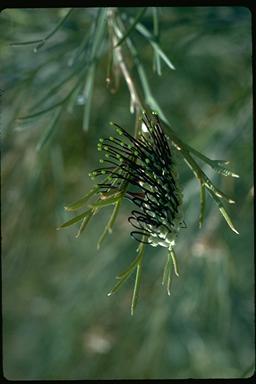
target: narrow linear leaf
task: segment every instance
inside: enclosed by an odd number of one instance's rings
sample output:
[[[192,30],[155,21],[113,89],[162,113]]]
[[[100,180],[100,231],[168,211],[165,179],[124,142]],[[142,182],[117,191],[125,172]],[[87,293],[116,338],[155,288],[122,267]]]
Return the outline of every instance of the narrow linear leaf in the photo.
[[[143,251],[142,249],[139,262],[137,266],[135,282],[134,287],[132,299],[131,308],[131,315],[135,314],[134,313],[135,308],[137,304],[138,300],[139,291],[141,283],[142,269]]]
[[[36,108],[46,101],[49,100],[50,97],[55,96],[60,89],[63,85],[68,83],[73,77],[78,75],[80,71],[83,72],[84,70],[84,66],[79,65],[67,76],[63,79],[57,84],[50,89],[46,94],[33,105],[31,106],[31,110]]]
[[[88,34],[84,36],[83,40],[82,41],[76,50],[72,57],[71,57],[69,62],[71,66],[73,66],[79,58],[83,52],[88,52],[90,45],[90,37],[92,36],[93,24],[92,24],[91,28]]]
[[[116,283],[112,289],[107,295],[110,296],[118,291],[125,282],[129,278],[130,274],[134,271],[131,271],[131,273],[125,276]]]
[[[156,7],[152,7],[153,24],[153,28],[154,38],[156,42],[159,42],[159,27],[158,12],[158,8]],[[153,66],[154,72],[155,70],[160,77],[161,75],[161,62],[160,57],[157,51],[155,50],[154,51],[154,55]]]
[[[46,113],[58,107],[59,106],[63,105],[66,103],[76,90],[79,85],[80,85],[81,79],[81,72],[77,80],[69,92],[63,99],[52,105],[42,110],[32,114],[20,117],[16,120],[21,121],[34,118]]]
[[[171,285],[173,280],[173,276],[174,270],[171,266],[171,261],[169,264],[169,268],[167,278],[166,287],[168,295],[170,296],[171,292]]]
[[[152,42],[152,44],[155,49],[158,53],[159,55],[162,59],[167,65],[170,69],[175,70],[175,68],[171,61],[170,60],[167,56],[162,50],[159,45],[159,44],[155,43],[157,42]]]
[[[88,131],[90,119],[91,107],[92,103],[93,87],[95,75],[95,71],[96,67],[95,60],[100,50],[100,45],[102,44],[105,27],[107,18],[106,17],[106,8],[102,8],[98,10],[96,20],[94,26],[92,43],[90,60],[91,64],[89,69],[87,78],[85,86],[85,93],[87,98],[86,103],[84,107],[83,122],[83,130]]]
[[[144,7],[141,11],[140,10],[135,18],[134,18],[132,23],[123,36],[115,45],[114,48],[115,48],[121,45],[131,33],[134,29],[137,24],[141,19],[147,9],[147,7]]]
[[[119,289],[130,276],[131,275],[138,264],[142,256],[141,252],[142,252],[144,248],[144,244],[141,249],[140,247],[139,249],[141,250],[136,258],[132,261],[127,270],[119,274],[116,278],[119,280],[108,294],[108,296],[109,296],[118,291]]]
[[[164,269],[162,281],[162,285],[164,285],[166,281],[168,270],[169,263],[170,259],[169,252],[168,252],[166,261]]]
[[[233,204],[236,202],[221,191],[214,186],[210,180],[205,175],[205,186],[207,189],[212,191],[216,196],[217,197],[224,198],[228,203]]]
[[[200,186],[200,209],[199,224],[199,228],[201,228],[203,224],[205,213],[205,187],[203,183],[201,181]]]
[[[166,287],[168,295],[170,296],[170,291],[172,279],[173,270],[172,265],[170,252],[168,252],[167,257],[166,263],[164,269],[163,277],[162,281],[162,285],[165,285],[166,283]]]
[[[127,269],[127,270],[124,271],[119,274],[116,278],[119,280],[123,279],[126,276],[130,275],[130,273],[132,273],[135,268],[136,267],[141,256],[139,253],[136,258],[132,261]]]
[[[44,147],[51,138],[56,130],[57,124],[61,116],[62,110],[61,108],[60,108],[55,115],[55,116],[52,122],[48,128],[43,134],[41,138],[36,147],[36,150],[39,151]]]
[[[34,52],[36,52],[41,48],[42,48],[47,41],[58,31],[65,22],[66,20],[69,16],[73,10],[72,7],[67,13],[60,21],[52,30],[46,37],[41,40],[34,50]]]
[[[68,10],[66,14],[60,21],[52,30],[43,40],[46,41],[56,33],[61,27],[65,22],[68,17],[69,17],[73,10],[72,8]]]
[[[88,131],[90,119],[91,107],[92,103],[93,87],[95,75],[95,64],[92,64],[89,70],[89,71],[85,87],[86,101],[84,108],[83,121],[83,129],[85,132]]]
[[[58,231],[59,229],[68,227],[78,222],[91,213],[91,209],[90,209],[86,211],[62,224],[62,225],[57,228]]]
[[[97,243],[97,250],[99,250],[101,246],[101,244],[109,232],[108,228],[108,224],[107,224],[104,229],[104,230],[99,239]]]
[[[112,233],[112,227],[115,221],[121,204],[121,200],[119,199],[120,200],[116,202],[111,216],[105,227],[105,228],[102,234],[99,239],[98,243],[97,244],[97,248],[99,251],[101,244],[105,238],[108,233]]]
[[[239,175],[238,175],[234,173],[228,169],[219,164],[219,161],[214,160],[213,159],[212,164],[209,164],[216,172],[225,176],[230,176],[235,178],[239,178]]]
[[[52,110],[62,105],[66,100],[66,98],[64,98],[64,99],[44,109],[33,114],[20,117],[16,120],[21,121],[28,119],[31,119],[39,116],[43,114],[47,113]]]
[[[109,233],[112,233],[112,228],[114,224],[118,214],[121,204],[121,199],[119,199],[119,200],[116,204],[112,214],[109,221],[108,228]]]
[[[76,89],[70,98],[68,103],[67,104],[67,112],[70,114],[72,114],[76,105],[84,105],[86,102],[87,101],[85,96],[84,93],[84,89],[83,82],[82,84],[83,79],[81,79],[81,83]]]
[[[9,44],[12,46],[20,46],[25,45],[40,44],[36,47],[37,51],[48,39],[54,35],[57,31],[64,23],[69,16],[72,11],[72,9],[70,9],[67,13],[53,29],[45,38],[41,39],[34,40],[22,42],[14,42]]]
[[[235,228],[231,220],[231,219],[226,211],[224,207],[219,207],[219,209],[226,221],[232,230],[237,234],[239,234],[239,233]]]
[[[230,176],[235,178],[239,178],[239,175],[236,174],[224,167],[223,166],[224,163],[226,165],[230,163],[229,161],[225,160],[212,160],[195,149],[187,144],[183,143],[187,150],[195,155],[206,163],[213,169],[218,173],[220,173],[224,175],[225,176]]]
[[[91,59],[95,58],[99,53],[99,48],[102,43],[105,29],[107,20],[107,8],[99,8],[96,20],[94,27],[93,36],[92,48],[91,53]]]
[[[159,54],[155,51],[154,52],[153,69],[158,75],[159,76],[163,75],[162,74],[161,66],[161,62]]]
[[[217,204],[220,211],[227,223],[232,230],[233,231],[237,234],[239,234],[239,233],[235,228],[233,224],[231,219],[225,209],[219,198],[216,197],[214,193],[210,191],[211,195]]]
[[[158,12],[158,8],[156,7],[152,7],[153,24],[153,30],[155,39],[158,40],[159,38],[159,27]]]
[[[162,50],[160,46],[156,41],[154,38],[154,37],[142,24],[138,23],[136,25],[136,29],[145,37],[147,38],[152,46],[157,52],[162,59],[167,65],[170,69],[175,70],[175,67],[167,56]]]
[[[43,40],[39,39],[36,39],[38,40],[34,40],[22,42],[14,42],[8,44],[11,46],[20,46],[31,45],[39,43]]]
[[[121,191],[119,194],[114,197],[108,199],[98,200],[98,201],[91,205],[90,206],[94,208],[100,208],[110,205],[114,204],[119,200],[122,193]]]
[[[159,105],[153,96],[151,91],[150,88],[144,68],[138,57],[138,53],[135,47],[129,38],[126,40],[131,54],[134,60],[138,73],[142,86],[146,101],[146,103],[150,106],[151,110],[155,110],[159,115],[162,121],[166,123],[171,131],[170,124]]]
[[[171,257],[174,269],[175,274],[178,278],[179,276],[178,269],[177,267],[176,256],[174,251],[172,247],[169,252],[170,252]]]
[[[103,200],[108,199],[114,197],[120,196],[120,198],[123,193],[124,192],[118,189],[116,189],[116,191],[105,192],[101,192],[100,194],[100,198]]]
[[[92,217],[96,212],[96,210],[91,209],[89,214],[86,216],[84,218],[80,226],[79,230],[76,235],[75,237],[78,238],[84,230]]]
[[[76,210],[83,206],[89,199],[92,196],[99,191],[99,186],[97,185],[94,187],[87,193],[81,198],[73,203],[70,204],[64,207],[66,209],[64,210],[71,211]]]

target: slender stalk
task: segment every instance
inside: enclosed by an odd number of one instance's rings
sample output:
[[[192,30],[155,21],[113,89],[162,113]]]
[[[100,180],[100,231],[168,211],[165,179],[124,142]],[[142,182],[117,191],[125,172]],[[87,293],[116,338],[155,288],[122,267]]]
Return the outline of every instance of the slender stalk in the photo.
[[[112,47],[114,47],[114,51],[121,71],[128,87],[131,98],[131,104],[130,109],[133,114],[135,109],[136,112],[143,109],[143,105],[138,93],[134,82],[128,69],[126,62],[125,63],[122,47],[118,43],[123,37],[123,35],[119,29],[114,28],[114,24],[113,20],[115,12],[115,9],[109,9],[108,13],[109,19],[110,28],[114,29],[114,33],[111,34],[112,40]]]

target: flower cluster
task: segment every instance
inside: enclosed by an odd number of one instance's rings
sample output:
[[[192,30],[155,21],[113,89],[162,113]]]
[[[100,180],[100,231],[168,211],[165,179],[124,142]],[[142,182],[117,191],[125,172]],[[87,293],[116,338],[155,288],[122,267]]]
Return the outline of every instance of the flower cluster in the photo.
[[[119,137],[111,137],[99,140],[98,150],[104,152],[104,158],[99,161],[104,165],[89,174],[92,177],[104,175],[105,179],[103,183],[98,183],[102,196],[122,192],[125,198],[129,199],[136,207],[132,212],[128,220],[134,228],[130,235],[136,240],[154,246],[160,245],[171,250],[174,245],[177,234],[183,223],[183,219],[181,207],[182,203],[182,194],[180,189],[173,155],[170,149],[167,138],[156,114],[149,118],[145,113],[142,122],[142,131],[136,139],[118,125],[114,124]]]

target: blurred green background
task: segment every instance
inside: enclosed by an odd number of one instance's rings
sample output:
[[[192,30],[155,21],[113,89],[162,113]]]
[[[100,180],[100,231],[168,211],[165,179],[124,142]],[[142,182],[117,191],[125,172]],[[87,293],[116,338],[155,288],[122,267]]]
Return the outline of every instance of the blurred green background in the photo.
[[[211,158],[230,160],[230,168],[241,177],[237,179],[217,175],[202,164],[203,168],[221,190],[235,199],[237,203],[227,208],[240,235],[233,234],[213,202],[207,195],[206,221],[202,229],[198,228],[199,204],[199,185],[182,159],[178,163],[184,198],[184,211],[187,228],[180,231],[176,248],[180,277],[174,279],[170,298],[161,285],[162,273],[166,255],[166,249],[147,247],[139,301],[134,317],[129,316],[133,282],[129,280],[116,295],[106,297],[115,282],[115,276],[134,258],[137,244],[130,236],[129,205],[124,206],[112,233],[105,241],[101,250],[96,252],[96,244],[110,212],[106,210],[95,217],[79,239],[75,239],[76,227],[56,232],[56,227],[72,216],[63,210],[64,205],[80,197],[92,185],[87,172],[97,167],[99,157],[95,147],[99,137],[110,134],[109,121],[115,121],[133,133],[134,118],[129,111],[129,95],[123,78],[117,93],[111,94],[105,85],[107,69],[107,49],[97,64],[89,128],[86,132],[82,129],[84,107],[79,98],[72,108],[63,111],[58,125],[41,151],[35,150],[54,117],[50,113],[20,124],[16,118],[31,112],[29,108],[53,86],[70,74],[70,61],[95,17],[96,9],[75,9],[60,30],[36,53],[33,45],[11,46],[13,42],[40,39],[50,32],[65,13],[66,9],[6,9],[1,13],[0,34],[2,69],[1,145],[2,153],[1,173],[2,179],[2,257],[3,368],[5,377],[12,380],[51,379],[185,378],[248,377],[254,372],[254,311],[252,107],[251,14],[246,7],[170,7],[159,9],[161,46],[177,69],[173,72],[163,64],[162,77],[152,70],[152,47],[134,30],[132,34],[155,96],[180,138]],[[152,31],[152,17],[150,7],[141,22]],[[135,16],[139,10],[124,8],[127,13]],[[67,84],[61,98],[71,85]]]

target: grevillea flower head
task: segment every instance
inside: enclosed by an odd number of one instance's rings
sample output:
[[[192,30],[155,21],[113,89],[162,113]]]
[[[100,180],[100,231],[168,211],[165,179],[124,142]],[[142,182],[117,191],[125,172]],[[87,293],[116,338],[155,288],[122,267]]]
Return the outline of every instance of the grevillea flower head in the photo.
[[[91,178],[102,175],[106,176],[104,182],[98,184],[104,199],[104,194],[109,195],[122,192],[126,198],[130,200],[136,208],[132,210],[128,220],[134,228],[130,235],[137,241],[155,246],[159,245],[172,250],[178,232],[184,222],[181,208],[182,202],[182,194],[179,186],[177,173],[173,154],[168,143],[168,139],[164,132],[157,115],[153,113],[151,118],[144,114],[141,132],[136,139],[118,125],[114,124],[119,137],[111,137],[99,140],[98,150],[104,152],[104,158],[99,161],[104,165],[90,174]]]

